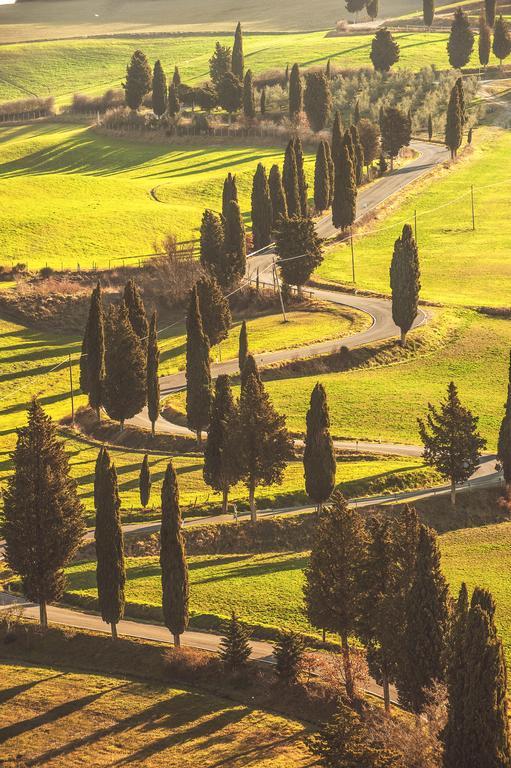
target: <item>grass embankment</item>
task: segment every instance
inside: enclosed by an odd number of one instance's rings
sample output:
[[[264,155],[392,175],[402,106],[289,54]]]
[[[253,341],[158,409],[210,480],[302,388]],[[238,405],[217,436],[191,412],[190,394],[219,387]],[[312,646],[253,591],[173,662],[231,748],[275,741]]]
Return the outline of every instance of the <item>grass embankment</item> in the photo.
[[[508,159],[511,148],[511,134],[507,131],[486,128],[475,131],[473,150],[450,169],[437,171],[434,176],[412,186],[397,197],[394,205],[385,204],[377,218],[367,228],[367,234],[356,238],[355,244],[358,287],[388,294],[390,290],[388,272],[394,244],[405,222],[413,223],[415,210],[417,214],[418,243],[421,266],[421,295],[423,299],[454,305],[508,307],[511,288],[511,269],[508,256],[511,245],[511,222],[502,214],[511,193],[511,176]],[[349,248],[338,245],[327,252],[325,260],[317,273],[317,277],[347,283],[351,281],[351,254]],[[471,186],[474,187],[475,213],[475,232],[472,228]]]
[[[38,666],[24,666],[18,663],[2,663],[0,667],[0,699],[5,703],[0,734],[2,745],[2,764],[7,767],[18,765],[24,761],[51,766],[65,765],[71,768],[87,763],[100,767],[121,763],[170,768],[191,768],[199,763],[205,766],[250,766],[261,768],[311,765],[311,756],[303,741],[306,731],[301,723],[214,696],[162,684],[149,684],[129,679],[96,674],[88,674]]]

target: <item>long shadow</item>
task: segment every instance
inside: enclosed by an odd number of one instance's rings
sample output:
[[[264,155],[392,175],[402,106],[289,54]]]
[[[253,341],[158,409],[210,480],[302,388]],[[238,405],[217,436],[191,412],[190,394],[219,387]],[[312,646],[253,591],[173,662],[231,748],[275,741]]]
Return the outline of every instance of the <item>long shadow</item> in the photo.
[[[229,578],[234,578],[239,579],[263,576],[289,571],[302,570],[306,567],[309,558],[305,556],[297,556],[283,562],[278,561],[261,563],[252,565],[244,564],[237,568],[233,568],[229,571],[227,571],[201,579],[195,582],[197,584],[205,584],[219,582]]]
[[[0,690],[0,704],[4,704],[11,699],[21,694],[22,694],[40,684],[50,680],[54,680],[60,677],[65,676],[63,672],[58,674],[53,675],[8,688]]]

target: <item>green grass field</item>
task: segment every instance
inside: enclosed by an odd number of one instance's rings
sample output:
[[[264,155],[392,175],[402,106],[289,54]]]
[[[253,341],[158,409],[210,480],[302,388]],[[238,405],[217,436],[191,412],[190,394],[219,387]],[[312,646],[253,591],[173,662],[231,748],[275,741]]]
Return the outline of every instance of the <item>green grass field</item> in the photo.
[[[355,239],[357,282],[359,287],[389,293],[389,267],[395,239],[399,236],[404,222],[413,223],[415,209],[417,213],[417,230],[421,270],[422,298],[448,304],[472,306],[509,306],[509,294],[511,290],[511,266],[508,258],[511,245],[511,221],[504,214],[511,191],[511,176],[508,159],[511,148],[510,131],[483,129],[474,133],[474,152],[451,169],[438,171],[432,178],[413,185],[390,206],[386,205],[376,220],[367,228],[368,234]],[[318,271],[318,277],[344,282],[351,282],[351,255],[349,248],[337,246],[328,251],[324,262]],[[474,189],[476,229],[472,231],[471,185]],[[371,235],[371,229],[381,231]]]
[[[199,755],[201,765],[261,768],[279,768],[311,766],[311,756],[304,743],[306,729],[301,723],[196,691],[172,688],[165,684],[148,684],[130,679],[4,662],[0,667],[0,699],[8,703],[2,717],[2,762],[7,766],[21,765],[25,760],[38,764],[76,768],[88,764],[99,768],[115,765],[143,765],[149,768],[196,768]]]

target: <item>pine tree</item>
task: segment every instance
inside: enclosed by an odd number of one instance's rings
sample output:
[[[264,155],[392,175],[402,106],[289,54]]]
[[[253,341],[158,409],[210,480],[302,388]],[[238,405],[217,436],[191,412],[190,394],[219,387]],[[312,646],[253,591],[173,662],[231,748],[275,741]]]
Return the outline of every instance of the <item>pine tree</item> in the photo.
[[[493,42],[493,52],[495,57],[499,59],[501,67],[504,59],[508,57],[511,52],[511,37],[507,21],[500,15],[495,24]]]
[[[158,117],[160,117],[165,113],[167,106],[167,88],[166,77],[161,64],[160,60],[157,60],[154,65],[152,81],[152,106],[154,114]]]
[[[290,139],[286,148],[284,159],[282,180],[286,198],[287,210],[288,216],[301,215],[301,207],[296,158],[294,143],[292,139]]]
[[[390,270],[390,283],[392,294],[392,313],[394,322],[401,331],[401,345],[406,347],[406,336],[417,316],[420,287],[420,272],[418,251],[411,226],[407,224],[403,227],[402,236],[395,241],[393,255]]]
[[[379,0],[368,0],[366,7],[367,12],[369,16],[373,21],[377,18],[379,10]]]
[[[312,392],[309,409],[306,416],[306,432],[303,457],[306,491],[310,499],[317,505],[319,514],[321,513],[323,504],[329,499],[335,487],[336,465],[335,451],[329,429],[330,423],[326,394],[323,384],[317,382]]]
[[[364,150],[360,140],[359,132],[356,125],[350,127],[350,132],[354,149],[355,162],[354,167],[356,182],[357,186],[360,186],[363,182],[363,171],[365,159],[364,156]]]
[[[160,559],[162,586],[162,607],[165,626],[172,632],[175,647],[180,647],[180,637],[188,626],[189,614],[189,585],[188,570],[184,542],[181,529],[182,525],[177,478],[172,462],[169,461],[163,481],[161,495],[161,508],[162,516],[160,534]]]
[[[455,83],[452,89],[448,106],[445,133],[445,143],[451,153],[451,158],[455,157],[462,142],[463,132],[463,122],[462,105],[460,99],[460,91]]]
[[[358,569],[365,550],[365,537],[363,521],[358,511],[349,508],[342,494],[334,492],[331,507],[327,508],[319,518],[313,532],[313,538],[308,568],[305,571],[304,599],[306,612],[312,627],[338,633],[341,640],[343,661],[347,695],[350,699],[354,698],[355,692],[349,640],[355,631],[359,613]]]
[[[214,86],[217,87],[225,75],[231,71],[231,50],[228,46],[224,46],[218,42],[216,42],[214,52],[209,61],[209,68],[211,80]]]
[[[246,322],[247,321],[243,320],[241,325],[239,337],[239,351],[238,355],[239,371],[242,372],[244,368],[247,359],[248,353],[248,346],[247,327]]]
[[[272,221],[272,207],[268,182],[265,169],[263,165],[259,162],[253,180],[251,203],[252,207],[252,228],[254,248],[256,251],[268,245],[271,241]]]
[[[385,27],[378,29],[372,41],[371,48],[370,58],[376,71],[385,73],[389,71],[392,66],[399,61],[400,55],[400,50],[399,46],[393,37],[391,32]]]
[[[209,343],[203,328],[197,288],[194,286],[191,293],[186,322],[187,333],[186,354],[186,380],[187,384],[186,399],[186,407],[188,426],[196,432],[199,446],[202,438],[202,429],[207,428],[209,423],[212,397],[209,352]]]
[[[290,118],[293,122],[297,122],[303,109],[303,81],[298,64],[294,63],[292,67],[289,78],[289,114]]]
[[[304,217],[308,215],[308,186],[306,178],[302,145],[299,136],[295,136],[293,140],[294,151],[296,160],[297,175],[300,203],[300,214]]]
[[[430,113],[428,116],[428,124],[427,128],[428,132],[428,137],[429,141],[431,141],[433,136],[433,127],[432,116]]]
[[[238,197],[236,177],[229,171],[224,181],[222,195],[222,214],[225,220],[228,215],[229,204],[231,201],[238,202]]]
[[[286,218],[288,214],[287,208],[287,204],[281,176],[278,165],[275,164],[271,167],[268,179],[270,193],[270,197],[272,205],[272,232],[278,227],[281,218]]]
[[[242,670],[245,666],[252,652],[249,643],[249,634],[247,629],[242,625],[234,612],[232,612],[230,620],[228,623],[225,637],[220,640],[220,657],[227,670],[232,673]]]
[[[171,118],[175,118],[180,110],[180,104],[178,86],[177,87],[173,81],[169,86],[168,95],[167,110]]]
[[[396,108],[390,107],[383,110],[380,120],[380,125],[383,151],[388,154],[391,159],[391,170],[393,170],[393,163],[402,147],[409,145],[411,138],[411,126],[409,117],[405,114]]]
[[[453,507],[456,502],[456,483],[464,482],[473,474],[479,463],[480,453],[486,445],[486,441],[480,436],[477,430],[478,418],[473,416],[470,410],[461,404],[455,384],[451,382],[448,387],[447,399],[440,406],[440,411],[429,403],[426,421],[418,420],[420,437],[424,445],[424,459],[427,464],[435,467],[442,476],[451,481],[451,500]]]
[[[455,10],[451,27],[447,48],[450,64],[453,68],[458,69],[466,65],[469,61],[473,50],[474,42],[474,35],[471,28],[469,19],[465,11],[461,7]]]
[[[479,59],[480,65],[485,68],[488,64],[491,50],[491,28],[487,23],[484,14],[479,15],[479,26],[478,49]]]
[[[202,320],[203,331],[207,338],[210,347],[217,345],[223,340],[227,338],[232,319],[228,300],[224,296],[216,280],[210,277],[202,277],[197,281],[196,286],[199,302],[199,307]]]
[[[135,332],[130,322],[126,304],[123,300],[119,306],[111,305],[105,326],[106,339],[104,405],[109,417],[120,422],[121,429],[123,429],[125,420],[131,418],[140,412],[146,403],[147,391],[147,377],[146,354],[139,338]]]
[[[100,283],[98,282],[96,287],[92,292],[88,318],[82,348],[82,355],[87,355],[81,358],[81,376],[80,381],[82,390],[88,394],[88,401],[91,408],[96,411],[98,421],[100,417],[100,410],[103,403],[104,393],[105,365],[105,341],[104,318]]]
[[[296,285],[300,294],[304,284],[308,281],[312,273],[323,262],[322,239],[317,235],[313,220],[309,218],[294,216],[286,219],[281,219],[278,229],[275,234],[276,253],[278,257],[281,274],[284,281],[287,285]]]
[[[142,462],[139,477],[139,489],[140,503],[145,510],[149,502],[152,483],[148,458],[148,454],[146,453]]]
[[[95,542],[97,563],[96,574],[99,607],[103,621],[111,625],[112,638],[117,639],[117,624],[123,618],[125,601],[125,576],[124,546],[120,512],[121,504],[118,491],[117,473],[106,448],[102,447],[96,465],[95,493],[96,501]]]
[[[464,763],[463,757],[465,752],[464,745],[465,668],[464,655],[464,647],[467,628],[468,607],[468,595],[466,585],[462,583],[454,610],[451,617],[447,648],[446,682],[449,706],[448,711],[448,719],[442,737],[444,746],[443,765],[447,768],[461,767]]]
[[[223,284],[222,265],[223,261],[225,237],[224,224],[222,217],[214,213],[212,210],[206,209],[203,215],[200,230],[200,262],[203,268],[211,275],[215,277],[222,286]]]
[[[133,279],[129,279],[125,287],[123,298],[127,308],[130,322],[135,332],[139,338],[144,349],[147,349],[148,339],[149,325],[143,301],[138,287]]]
[[[423,16],[424,26],[430,29],[433,23],[435,12],[435,4],[434,0],[423,0]]]
[[[260,113],[263,118],[266,113],[267,109],[267,97],[266,88],[267,87],[263,86],[260,96]]]
[[[332,222],[335,227],[344,230],[348,228],[354,223],[356,216],[356,210],[357,190],[354,170],[347,145],[343,144],[341,151],[340,157],[336,164],[335,175],[334,195],[332,205]]]
[[[496,0],[484,0],[485,12],[485,17],[490,28],[493,28],[495,23],[496,9]]]
[[[243,476],[248,487],[251,516],[252,521],[256,520],[255,492],[258,485],[271,485],[281,483],[284,471],[292,449],[292,441],[285,425],[285,417],[276,412],[262,383],[255,374],[251,373],[246,379],[242,387],[240,403],[240,435],[239,446],[243,469]]]
[[[318,146],[315,164],[314,189],[314,201],[316,212],[321,213],[329,207],[331,197],[330,182],[330,170],[327,157],[326,142],[322,140]]]
[[[237,284],[244,277],[246,270],[246,233],[240,206],[237,201],[231,200],[228,204],[225,219],[224,229],[225,233],[224,245],[223,274],[223,283],[224,287],[230,287]]]
[[[331,153],[334,164],[335,166],[339,160],[340,161],[341,152],[343,141],[343,133],[340,113],[336,110],[334,117],[332,130]]]
[[[250,120],[254,120],[256,112],[252,71],[248,70],[245,76],[243,84],[243,108],[245,117]]]
[[[241,81],[243,80],[244,74],[243,40],[241,26],[240,22],[238,22],[235,32],[235,37],[232,51],[231,68],[234,75]]]
[[[159,367],[159,359],[160,355],[158,346],[157,333],[157,314],[154,310],[150,323],[147,353],[147,394],[148,414],[151,424],[152,435],[154,438],[155,432],[155,425],[160,413],[160,392],[158,371]]]
[[[415,712],[420,712],[426,701],[426,692],[435,681],[442,682],[445,677],[445,658],[449,611],[448,610],[448,585],[441,571],[440,554],[434,531],[422,525],[420,529],[415,576],[406,603],[406,627],[404,641],[402,678],[397,681],[400,701]]]
[[[229,377],[221,374],[216,380],[214,397],[212,405],[210,424],[204,454],[204,464],[203,473],[206,484],[222,494],[222,511],[225,515],[228,510],[228,496],[230,487],[236,484],[240,478],[240,468],[238,443],[239,435],[239,411],[233,397]]]
[[[178,89],[181,84],[181,78],[178,67],[176,64],[174,71],[172,79],[172,82],[175,86]]]
[[[76,552],[84,535],[83,508],[78,496],[76,483],[70,476],[68,457],[64,449],[64,443],[56,439],[56,428],[49,416],[44,413],[39,403],[34,399],[29,406],[27,426],[17,428],[17,444],[12,456],[13,468],[3,492],[4,501],[2,534],[5,541],[5,559],[9,568],[22,579],[22,592],[28,600],[39,604],[41,626],[47,627],[47,604],[61,599],[65,585],[65,568]]]
[[[332,98],[328,78],[323,72],[312,72],[307,75],[304,96],[304,107],[310,126],[314,132],[318,132],[324,129],[330,114],[332,103]]]
[[[142,103],[144,96],[151,90],[152,76],[151,68],[148,61],[144,53],[137,49],[133,54],[127,67],[126,78],[126,82],[122,84],[125,91],[125,101],[129,108],[134,111],[138,110]]]
[[[290,631],[288,632],[281,632],[277,641],[274,646],[273,654],[275,661],[275,672],[280,682],[286,686],[292,686],[297,684],[303,663],[305,644],[303,638],[295,632]]]

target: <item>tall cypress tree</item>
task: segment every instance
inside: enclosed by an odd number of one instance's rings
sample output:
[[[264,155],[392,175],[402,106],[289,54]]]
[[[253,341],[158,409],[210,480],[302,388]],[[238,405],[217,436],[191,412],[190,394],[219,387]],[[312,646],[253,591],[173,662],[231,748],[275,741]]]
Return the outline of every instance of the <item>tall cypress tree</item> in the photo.
[[[510,356],[507,398],[504,408],[505,412],[500,427],[498,441],[498,458],[502,468],[506,489],[506,496],[508,500],[511,499],[511,353]]]
[[[480,65],[485,68],[488,64],[491,50],[491,29],[486,20],[485,16],[481,13],[479,18],[478,52]]]
[[[354,169],[357,186],[361,185],[363,181],[364,155],[364,150],[360,140],[360,136],[356,125],[352,125],[350,129],[350,133],[354,149]]]
[[[243,85],[243,109],[245,117],[250,120],[254,120],[256,112],[252,71],[248,70],[244,78]]]
[[[301,215],[301,210],[300,191],[298,177],[297,165],[294,142],[290,139],[286,148],[284,159],[282,180],[286,199],[288,217],[289,216]]]
[[[161,505],[162,517],[160,535],[160,560],[162,584],[162,609],[165,624],[173,636],[175,646],[180,647],[180,637],[188,626],[189,614],[189,581],[184,542],[181,529],[182,525],[177,478],[172,462],[169,461],[164,477],[161,494]]]
[[[343,139],[343,144],[347,147],[350,158],[352,163],[353,169],[355,176],[355,183],[356,181],[356,153],[351,132],[351,130],[347,129],[344,134]]]
[[[186,380],[187,384],[186,407],[188,426],[196,432],[199,446],[202,438],[202,429],[207,428],[209,423],[212,397],[209,352],[209,343],[203,328],[197,288],[194,286],[191,293],[186,322],[187,335],[186,352]]]
[[[239,337],[239,351],[238,355],[239,371],[241,372],[243,371],[248,354],[248,346],[247,327],[246,322],[247,321],[243,320],[241,325]]]
[[[329,209],[332,205],[334,195],[335,181],[335,169],[331,151],[328,141],[325,141],[325,152],[327,163],[329,178],[329,194],[328,207]]]
[[[392,312],[394,323],[401,329],[401,345],[406,347],[406,335],[411,328],[418,312],[418,304],[420,288],[420,272],[418,251],[411,226],[407,224],[403,228],[401,237],[396,240],[390,269],[390,282],[392,293]]]
[[[278,165],[274,164],[270,170],[268,181],[272,206],[272,230],[275,230],[278,226],[280,218],[286,218],[288,214],[287,208],[287,204],[281,176]]]
[[[112,638],[117,639],[117,624],[123,618],[125,601],[125,570],[123,537],[120,514],[121,504],[118,491],[117,475],[115,466],[111,461],[107,449],[102,447],[96,465],[95,495],[96,499],[95,542],[97,562],[96,575],[99,607],[103,621],[111,625]]]
[[[147,349],[149,325],[143,301],[138,287],[133,279],[129,279],[125,287],[124,294],[124,299],[128,312],[130,322],[135,332],[139,338],[144,349]]]
[[[139,337],[135,332],[130,322],[126,304],[123,300],[118,307],[111,304],[105,325],[106,339],[104,405],[109,417],[119,421],[122,430],[126,419],[131,418],[140,412],[146,403],[147,393],[147,375],[146,354]]]
[[[151,90],[152,76],[151,68],[144,53],[137,49],[133,54],[127,68],[126,77],[126,81],[122,84],[125,91],[125,96],[126,104],[134,111],[138,110],[142,103],[144,96]]]
[[[232,51],[231,68],[234,75],[242,82],[244,75],[243,39],[241,25],[239,21],[238,23],[235,32],[234,42]]]
[[[289,114],[290,118],[294,123],[298,120],[303,108],[303,81],[297,62],[292,67],[289,78]]]
[[[177,65],[176,64],[174,71],[172,79],[172,83],[178,88],[181,83],[181,78],[179,70]]]
[[[447,48],[450,64],[454,69],[459,69],[465,66],[469,61],[473,50],[474,42],[474,37],[468,16],[461,7],[455,10],[451,27]]]
[[[214,278],[202,277],[196,284],[203,330],[208,340],[210,347],[215,345],[227,338],[232,318],[228,301],[221,292],[217,282]]]
[[[17,428],[17,443],[12,458],[13,468],[3,492],[4,516],[2,531],[5,542],[5,561],[13,572],[21,577],[23,593],[28,600],[39,604],[41,626],[47,627],[47,604],[61,599],[66,583],[64,569],[74,555],[80,544],[85,531],[83,520],[83,508],[78,496],[76,483],[70,476],[68,456],[64,449],[64,443],[57,440],[55,426],[49,416],[44,413],[39,403],[34,399],[29,406],[27,426]]]
[[[266,88],[267,87],[263,86],[260,97],[260,110],[261,116],[265,116],[267,109],[267,97]]]
[[[263,165],[259,162],[253,179],[252,196],[251,200],[252,210],[252,228],[254,249],[258,250],[266,246],[271,242],[272,221],[272,207],[268,182],[265,169]]]
[[[238,202],[238,197],[236,181],[236,177],[229,171],[224,181],[222,195],[222,214],[225,220],[227,218],[229,205],[230,201]]]
[[[342,145],[343,143],[343,132],[340,114],[337,110],[334,116],[334,119],[332,129],[331,154],[335,166],[340,159]]]
[[[496,9],[496,0],[484,0],[485,14],[486,20],[491,29],[493,28],[495,23]]]
[[[83,368],[84,373],[83,378],[85,382],[90,407],[96,411],[98,421],[100,417],[100,410],[103,403],[104,395],[105,365],[105,337],[103,307],[100,282],[92,292],[90,306],[82,350],[82,354],[87,355],[83,359],[84,363]]]
[[[160,393],[158,369],[159,369],[159,352],[157,336],[157,314],[154,310],[150,323],[147,353],[147,393],[148,415],[151,422],[151,427],[153,438],[155,434],[155,424],[158,419],[160,412]]]
[[[228,286],[236,284],[242,279],[245,274],[246,268],[246,237],[245,228],[242,215],[239,204],[236,200],[230,200],[227,206],[224,229],[225,233],[224,246],[224,257],[223,262],[224,284]]]
[[[154,65],[152,81],[152,106],[154,114],[158,117],[160,117],[165,113],[167,106],[167,88],[166,77],[161,64],[160,60],[157,60]]]
[[[427,123],[428,137],[429,141],[431,141],[433,136],[433,127],[432,116],[430,113],[428,116],[428,125]]]
[[[451,619],[448,639],[446,677],[448,700],[448,719],[442,735],[444,746],[443,765],[447,768],[461,768],[464,764],[465,745],[464,740],[465,673],[464,647],[467,628],[468,607],[468,595],[466,585],[462,583],[454,610]]]
[[[462,142],[463,132],[463,123],[462,106],[460,96],[460,91],[455,83],[452,89],[448,106],[445,133],[445,143],[451,153],[451,158],[455,157]]]
[[[308,187],[305,174],[303,152],[301,141],[298,135],[293,139],[296,162],[298,185],[300,201],[300,215],[304,217],[308,216]]]
[[[82,341],[79,363],[79,386],[83,394],[88,394],[88,363],[87,356],[88,338],[88,319],[85,325]]]
[[[430,29],[433,23],[435,11],[435,4],[434,0],[423,0],[423,16],[424,26]]]
[[[511,37],[507,21],[500,15],[495,24],[493,42],[493,52],[495,57],[499,59],[501,67],[504,59],[508,57],[511,52]]]
[[[332,222],[335,227],[344,230],[348,228],[354,223],[356,216],[356,208],[357,192],[355,176],[353,166],[347,145],[344,142],[341,149],[340,158],[336,164],[335,175],[334,195],[332,203]]]
[[[228,510],[228,496],[230,487],[236,484],[240,478],[240,469],[238,440],[239,436],[239,411],[233,397],[229,377],[221,374],[216,380],[214,397],[211,412],[210,424],[204,454],[204,464],[203,473],[205,482],[214,489],[222,493],[222,510],[225,515]]]
[[[139,490],[140,502],[143,508],[145,509],[149,503],[151,487],[152,484],[148,456],[148,454],[146,453],[142,462],[139,477]]]
[[[329,117],[332,105],[332,99],[329,82],[326,75],[321,72],[312,72],[307,75],[304,96],[304,107],[310,126],[314,132],[323,130]]]
[[[214,213],[212,210],[206,209],[203,214],[200,231],[200,262],[204,269],[217,279],[220,284],[224,286],[222,270],[224,253],[225,232],[222,217]]]
[[[179,88],[173,81],[169,87],[168,92],[167,111],[171,118],[175,118],[179,112],[181,107],[180,104],[179,92]]]
[[[336,465],[335,453],[329,428],[330,424],[326,393],[322,384],[317,382],[312,392],[309,409],[306,416],[306,432],[303,459],[305,476],[305,486],[307,494],[317,506],[319,514],[321,513],[323,505],[329,498],[335,487]]]
[[[329,207],[331,197],[330,190],[330,171],[328,163],[325,141],[321,141],[317,149],[315,165],[314,188],[314,203],[317,212],[321,213]]]

